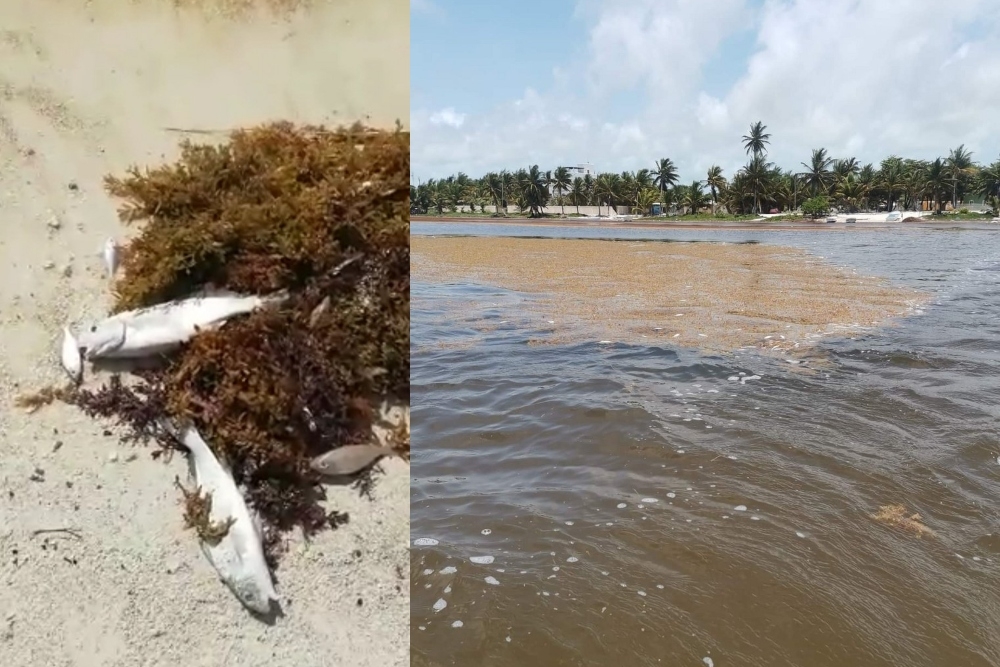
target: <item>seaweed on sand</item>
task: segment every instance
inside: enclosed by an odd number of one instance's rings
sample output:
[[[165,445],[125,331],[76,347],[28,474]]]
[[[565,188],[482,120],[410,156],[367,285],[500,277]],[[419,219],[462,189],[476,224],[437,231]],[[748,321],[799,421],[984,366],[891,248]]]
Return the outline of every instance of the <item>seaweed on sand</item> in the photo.
[[[192,420],[219,457],[227,462],[269,531],[283,531],[299,525],[307,534],[344,520],[320,509],[321,487],[308,465],[310,458],[337,446],[370,440],[375,401],[409,401],[409,134],[402,131],[375,131],[359,126],[334,130],[277,123],[234,132],[227,144],[206,146],[183,141],[178,163],[147,170],[131,169],[125,178],[106,177],[107,191],[125,201],[119,215],[126,224],[145,223],[124,254],[121,275],[115,285],[115,313],[188,296],[207,286],[257,295],[286,289],[290,297],[280,304],[231,321],[218,330],[202,332],[158,368],[139,372],[140,382],[125,384],[117,375],[97,391],[78,389],[67,399],[93,415],[113,417],[127,426],[126,439],[158,441],[163,447],[175,447],[155,425],[162,415]]]

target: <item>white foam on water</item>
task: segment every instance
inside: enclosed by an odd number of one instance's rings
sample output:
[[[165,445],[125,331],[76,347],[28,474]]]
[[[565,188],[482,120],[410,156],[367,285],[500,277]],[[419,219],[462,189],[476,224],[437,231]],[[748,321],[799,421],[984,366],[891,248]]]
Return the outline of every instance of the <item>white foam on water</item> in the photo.
[[[672,499],[676,497],[676,494],[673,492],[669,492],[666,494],[667,498],[668,498]]]
[[[452,590],[452,588],[449,584],[443,591],[444,594],[449,594]]]
[[[426,626],[424,626],[420,625],[422,626],[418,626],[418,628],[420,631],[424,631],[426,630]]]
[[[659,589],[664,589],[664,585],[660,584],[658,584],[655,586]]]
[[[491,576],[487,576],[484,580],[487,584],[491,585],[498,586],[500,582],[495,578]]]
[[[492,532],[492,530],[487,528],[488,529],[483,529],[481,532],[482,535],[487,536],[491,534]]]
[[[625,503],[619,503],[617,506],[618,509],[625,509],[627,506],[627,504]]]
[[[567,562],[572,563],[578,562],[579,558],[575,557],[572,556],[567,558]]]
[[[646,597],[646,593],[643,591],[640,590],[636,592],[639,596]]]
[[[731,460],[737,460],[737,457],[734,455],[727,455],[726,459],[727,458]]]
[[[708,667],[714,667],[714,663],[711,657],[706,657],[704,658],[703,659],[703,663]]]
[[[475,556],[470,558],[471,563],[486,565],[493,563],[495,559],[493,556]]]
[[[806,536],[804,533],[797,531],[795,532],[796,536],[800,538],[806,538]]]
[[[509,643],[511,642],[511,637],[509,636],[508,635],[505,639],[506,642]]]
[[[754,515],[749,518],[754,521],[759,521],[760,519],[760,517],[756,515]]]
[[[425,575],[426,576],[434,573],[434,570],[429,568],[424,570],[423,571],[423,575]]]
[[[574,522],[572,521],[565,521],[565,525],[569,526],[573,526],[574,524]]]
[[[435,602],[432,608],[434,612],[439,612],[447,607],[447,601],[442,598]]]
[[[559,571],[560,569],[560,567],[558,566],[554,566],[552,569],[552,571]]]
[[[659,501],[655,498],[647,497],[642,499],[642,502],[647,503],[655,503]]]
[[[719,393],[719,390],[715,389],[710,389],[706,390],[706,393]]]
[[[414,546],[435,546],[439,544],[439,540],[432,538],[418,538],[413,541]]]
[[[677,450],[677,454],[684,454],[685,452],[685,450]]]
[[[677,333],[672,336],[675,338],[681,336],[679,335],[681,334]]]
[[[734,511],[737,511],[742,512],[747,511],[747,507],[744,505],[739,505],[734,508]]]
[[[643,509],[646,507],[642,504],[638,504],[637,507],[639,509]]]
[[[439,571],[439,574],[443,574],[445,575],[449,574],[453,574],[457,572],[457,568],[453,566],[446,566]]]
[[[451,625],[452,628],[459,628],[463,627],[464,623],[460,620],[455,620]]]
[[[606,571],[602,571],[601,574],[604,576],[608,576],[609,574],[610,573]]]

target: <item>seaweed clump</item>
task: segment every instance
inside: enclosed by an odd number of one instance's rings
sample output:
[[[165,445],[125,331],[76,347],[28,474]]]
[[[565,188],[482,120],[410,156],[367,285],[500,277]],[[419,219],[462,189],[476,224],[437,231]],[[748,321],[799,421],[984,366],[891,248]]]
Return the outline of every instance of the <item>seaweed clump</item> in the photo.
[[[124,177],[106,176],[106,190],[125,202],[118,214],[127,225],[143,224],[123,254],[120,277],[115,284],[114,312],[149,306],[215,288],[251,295],[287,291],[289,297],[279,304],[230,321],[219,329],[200,333],[155,369],[136,372],[141,381],[127,385],[116,375],[99,390],[77,389],[69,400],[94,416],[113,417],[127,426],[125,440],[157,440],[163,448],[177,447],[155,424],[163,416],[193,421],[217,456],[228,464],[268,529],[283,531],[299,525],[308,533],[343,522],[336,513],[328,515],[320,508],[321,488],[309,465],[310,458],[336,447],[371,440],[376,402],[409,403],[409,134],[401,130],[379,131],[357,126],[335,130],[280,122],[233,132],[226,143],[215,145],[182,142],[179,162],[143,171],[133,166]],[[193,496],[186,492],[191,522],[199,523],[191,512]]]

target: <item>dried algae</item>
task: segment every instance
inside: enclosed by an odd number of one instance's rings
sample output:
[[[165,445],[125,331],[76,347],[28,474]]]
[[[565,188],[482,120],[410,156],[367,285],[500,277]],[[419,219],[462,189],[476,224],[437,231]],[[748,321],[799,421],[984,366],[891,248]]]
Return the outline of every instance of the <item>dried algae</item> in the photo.
[[[126,384],[118,374],[97,390],[81,389],[55,394],[93,416],[112,417],[126,426],[123,441],[157,441],[164,450],[178,446],[156,426],[162,415],[192,420],[216,454],[232,468],[237,483],[246,486],[248,501],[261,516],[271,549],[281,532],[298,525],[308,534],[343,522],[343,516],[321,509],[322,488],[308,464],[311,457],[346,444],[370,441],[378,403],[409,404],[409,133],[401,131],[376,131],[360,126],[333,130],[278,123],[233,132],[226,144],[202,145],[184,141],[178,163],[106,178],[107,191],[125,201],[119,215],[126,224],[143,226],[127,247],[115,289],[115,313],[187,296],[207,286],[254,294],[285,290],[291,295],[282,305],[232,320],[219,330],[201,333],[157,369],[134,371],[140,381]],[[185,491],[187,522],[201,527],[206,503],[196,493]]]
[[[502,320],[531,331],[531,344],[571,343],[601,340],[669,344],[722,353],[747,346],[792,355],[803,352],[821,336],[873,328],[926,302],[927,295],[838,267],[797,248],[749,243],[681,242],[560,239],[413,236],[412,274],[419,280],[441,282],[460,280],[485,283],[529,295],[501,313]],[[468,325],[484,332],[496,326],[496,316]]]

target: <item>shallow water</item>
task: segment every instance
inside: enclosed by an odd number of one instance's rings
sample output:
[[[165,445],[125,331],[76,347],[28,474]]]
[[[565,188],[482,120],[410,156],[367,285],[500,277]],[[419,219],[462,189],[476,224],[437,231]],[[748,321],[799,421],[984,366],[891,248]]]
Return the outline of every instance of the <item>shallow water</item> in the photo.
[[[1000,396],[1000,246],[988,231],[745,232],[604,230],[415,224],[412,232],[748,241],[803,247],[827,260],[933,294],[923,313],[860,336],[819,341],[826,363],[805,369],[750,350],[709,356],[663,346],[581,344],[537,347],[525,344],[536,333],[522,323],[500,324],[500,306],[531,298],[487,286],[412,282],[414,440],[411,499],[412,558],[411,641],[414,665],[757,665],[762,666],[1000,665],[1000,514],[1000,441],[996,429]],[[918,514],[935,535],[921,537],[869,517],[891,503]],[[497,326],[484,333],[469,328],[496,307]],[[482,305],[473,319],[460,305],[471,301]]]

